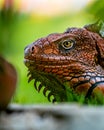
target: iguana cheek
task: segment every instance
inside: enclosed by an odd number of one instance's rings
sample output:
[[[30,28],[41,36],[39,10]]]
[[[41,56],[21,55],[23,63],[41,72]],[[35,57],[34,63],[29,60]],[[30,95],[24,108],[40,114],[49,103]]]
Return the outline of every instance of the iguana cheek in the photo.
[[[53,54],[51,55],[55,54],[53,55],[58,55],[59,51],[55,49],[50,49],[52,48],[44,50],[44,54],[48,55],[49,54]]]
[[[53,49],[49,48],[51,49],[45,49],[44,52],[46,54],[52,54],[53,53]]]

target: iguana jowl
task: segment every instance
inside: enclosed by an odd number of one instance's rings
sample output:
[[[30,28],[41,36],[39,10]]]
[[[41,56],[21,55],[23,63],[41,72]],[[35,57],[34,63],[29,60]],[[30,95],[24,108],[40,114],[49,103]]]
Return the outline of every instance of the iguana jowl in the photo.
[[[48,99],[50,99],[50,96],[53,95],[55,99],[53,100],[62,101],[67,101],[66,93],[66,89],[64,85],[66,83],[67,83],[67,87],[71,87],[73,91],[79,94],[84,94],[86,98],[89,97],[99,91],[100,90],[104,95],[104,39],[99,34],[94,31],[94,28],[91,32],[91,25],[87,26],[83,27],[85,28],[68,28],[66,32],[62,33],[54,33],[47,36],[39,39],[25,48],[25,59],[24,61],[29,70],[29,74],[30,76],[29,81],[33,79],[35,79],[35,84],[34,82],[35,87],[39,92],[43,85],[44,86],[45,86],[43,91],[44,95],[48,89],[50,92],[48,95]],[[37,88],[37,81],[41,82],[40,83]]]

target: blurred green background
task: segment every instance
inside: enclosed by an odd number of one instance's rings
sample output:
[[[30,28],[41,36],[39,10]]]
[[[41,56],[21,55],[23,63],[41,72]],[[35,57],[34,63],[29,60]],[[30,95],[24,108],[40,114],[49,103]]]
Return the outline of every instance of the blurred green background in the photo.
[[[36,12],[37,11],[33,9],[37,6],[32,4],[32,6],[33,10],[27,11],[26,10],[25,5],[28,0],[23,3],[23,1],[17,0],[0,0],[0,54],[2,55],[10,62],[14,65],[16,69],[18,74],[18,78],[17,89],[15,94],[13,98],[13,102],[18,103],[26,104],[27,103],[49,103],[47,99],[43,96],[42,91],[39,93],[34,89],[33,84],[33,80],[32,82],[28,84],[27,72],[27,68],[25,66],[23,62],[24,58],[24,50],[25,46],[26,46],[34,41],[39,38],[47,35],[54,32],[63,32],[69,27],[82,27],[87,24],[95,22],[95,20],[99,19],[99,12],[102,12],[101,15],[104,15],[102,13],[104,2],[102,0],[102,2],[98,0],[98,3],[96,0],[90,1],[82,8],[78,10],[74,11],[76,7],[70,10],[72,0],[68,0],[70,1],[69,7],[69,10],[60,12],[56,12],[52,13],[53,12],[48,12],[48,15],[44,13],[45,14],[40,14]],[[41,8],[40,12],[44,12],[44,8]],[[50,6],[54,9],[56,7]],[[42,3],[39,4],[42,6]],[[34,0],[37,1],[39,0]],[[78,2],[77,0],[75,1]],[[50,2],[46,3],[47,4]]]

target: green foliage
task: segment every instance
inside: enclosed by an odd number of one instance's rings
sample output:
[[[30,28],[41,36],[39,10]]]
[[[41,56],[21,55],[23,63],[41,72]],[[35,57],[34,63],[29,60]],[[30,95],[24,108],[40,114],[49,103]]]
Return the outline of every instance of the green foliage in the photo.
[[[93,96],[89,98],[85,98],[85,95],[81,94],[78,94],[76,93],[70,88],[66,85],[66,90],[67,98],[67,102],[73,102],[81,104],[92,105],[104,105],[104,95],[103,94],[99,92],[100,93],[96,93],[96,96]]]
[[[104,20],[104,0],[95,0],[95,3],[94,1],[90,7],[89,5],[88,12],[91,13],[93,16],[94,14],[94,17],[97,21],[99,19]]]
[[[16,19],[18,16],[19,15],[15,12],[14,12],[12,7],[9,8],[8,6],[8,8],[4,7],[0,10],[0,54],[5,55],[5,53],[10,53],[13,48],[12,47],[11,42],[11,38],[13,33],[13,29],[15,25],[16,21]]]

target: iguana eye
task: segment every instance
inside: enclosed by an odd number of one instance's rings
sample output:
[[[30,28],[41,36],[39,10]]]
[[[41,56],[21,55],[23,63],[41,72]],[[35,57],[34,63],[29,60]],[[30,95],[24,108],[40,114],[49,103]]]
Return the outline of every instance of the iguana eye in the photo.
[[[74,41],[70,40],[66,40],[62,42],[61,45],[64,49],[69,49],[73,47]]]

